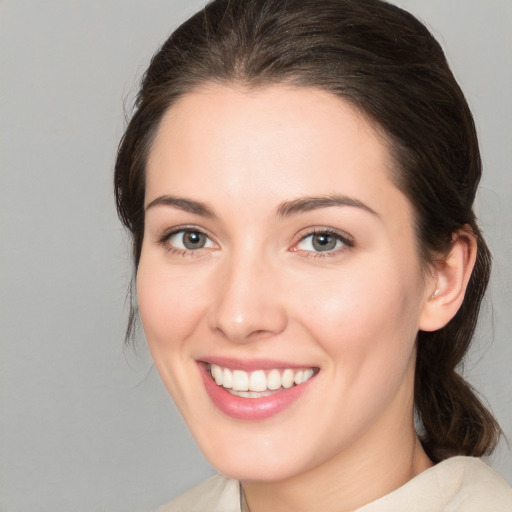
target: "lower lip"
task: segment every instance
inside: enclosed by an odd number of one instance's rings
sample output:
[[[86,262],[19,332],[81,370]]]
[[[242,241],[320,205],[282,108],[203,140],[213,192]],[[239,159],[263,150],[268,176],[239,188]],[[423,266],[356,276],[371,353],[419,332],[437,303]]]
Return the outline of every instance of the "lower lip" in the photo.
[[[199,365],[206,390],[210,398],[216,407],[225,414],[233,418],[248,421],[257,421],[269,418],[279,413],[288,407],[300,397],[307,389],[313,377],[304,383],[279,391],[274,394],[265,397],[257,398],[246,398],[231,394],[225,388],[218,386],[212,378],[209,369],[206,364],[200,363]]]

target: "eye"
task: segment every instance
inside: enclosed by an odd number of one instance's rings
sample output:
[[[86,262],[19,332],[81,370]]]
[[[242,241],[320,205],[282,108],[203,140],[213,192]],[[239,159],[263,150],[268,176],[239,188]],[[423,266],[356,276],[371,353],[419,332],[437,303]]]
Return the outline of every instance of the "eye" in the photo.
[[[293,250],[322,253],[322,252],[329,253],[336,252],[344,247],[353,247],[353,242],[348,238],[336,232],[328,230],[319,230],[302,237]]]
[[[205,248],[210,248],[214,247],[212,240],[204,233],[198,230],[192,229],[180,229],[165,236],[162,241],[170,250],[185,251],[193,251]]]

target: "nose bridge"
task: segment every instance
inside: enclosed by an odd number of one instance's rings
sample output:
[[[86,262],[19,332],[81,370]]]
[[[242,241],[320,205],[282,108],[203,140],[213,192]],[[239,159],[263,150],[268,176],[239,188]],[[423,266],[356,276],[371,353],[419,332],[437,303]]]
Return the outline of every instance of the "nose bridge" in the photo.
[[[286,311],[281,297],[276,286],[278,279],[278,269],[261,255],[247,248],[233,253],[223,261],[217,284],[218,288],[210,312],[210,327],[230,340],[238,342],[245,342],[255,338],[259,335],[277,334],[285,328],[287,323]]]

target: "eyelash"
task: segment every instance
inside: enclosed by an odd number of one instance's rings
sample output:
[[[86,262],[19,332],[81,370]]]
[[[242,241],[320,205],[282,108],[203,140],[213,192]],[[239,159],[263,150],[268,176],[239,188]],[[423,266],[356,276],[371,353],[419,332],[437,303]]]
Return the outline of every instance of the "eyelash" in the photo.
[[[173,254],[181,256],[190,256],[192,257],[200,255],[199,249],[184,249],[178,248],[170,244],[169,241],[176,235],[180,233],[186,234],[187,233],[197,233],[205,236],[209,240],[211,241],[211,237],[204,231],[196,226],[179,226],[163,233],[156,242],[164,247],[167,252]]]
[[[318,258],[331,257],[336,255],[340,252],[353,248],[355,244],[353,240],[349,235],[340,233],[339,231],[329,228],[314,228],[301,235],[299,239],[293,246],[291,251],[296,252],[301,252],[303,257],[314,258]],[[162,234],[156,242],[161,245],[170,253],[183,256],[199,256],[199,249],[203,249],[204,247],[196,249],[184,249],[178,248],[170,244],[169,240],[180,233],[196,233],[206,236],[211,242],[211,239],[207,233],[196,226],[180,226],[173,229]],[[337,241],[341,242],[342,246],[333,250],[319,251],[301,250],[296,247],[305,240],[316,235],[326,235],[333,238]]]
[[[355,244],[353,239],[347,234],[343,234],[340,232],[331,228],[318,227],[320,228],[314,228],[308,231],[301,236],[298,242],[294,244],[294,248],[291,250],[298,252],[303,252],[302,256],[309,258],[322,258],[335,256],[344,251],[353,248]],[[335,239],[341,243],[342,247],[331,250],[323,251],[313,251],[303,250],[296,248],[298,244],[315,235],[326,235]]]

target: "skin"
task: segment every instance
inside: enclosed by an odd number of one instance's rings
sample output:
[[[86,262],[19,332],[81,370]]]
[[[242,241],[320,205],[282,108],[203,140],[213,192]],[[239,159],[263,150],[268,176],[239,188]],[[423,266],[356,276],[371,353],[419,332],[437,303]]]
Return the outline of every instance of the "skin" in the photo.
[[[425,272],[417,252],[412,205],[390,179],[393,164],[386,145],[370,122],[343,100],[316,89],[276,86],[249,91],[234,86],[210,85],[182,97],[164,117],[151,151],[147,171],[146,210],[144,239],[137,279],[138,300],[142,322],[155,365],[205,456],[222,473],[242,481],[251,511],[351,511],[393,490],[432,465],[417,439],[413,423],[413,391],[416,335],[419,329],[437,329],[456,313],[474,256],[474,244],[467,238],[454,241],[454,250],[434,272]],[[262,421],[244,421],[224,415],[208,398],[196,362],[217,356],[246,360],[265,358],[320,369],[303,395],[283,412]],[[282,203],[306,197],[331,197],[336,193],[366,206],[333,205],[280,216]],[[319,253],[311,243],[311,228],[336,230],[351,243],[338,242],[334,250]],[[204,248],[184,251],[180,233],[163,240],[171,230],[183,226],[191,227],[208,235]],[[154,202],[166,194],[205,204],[214,216]]]

